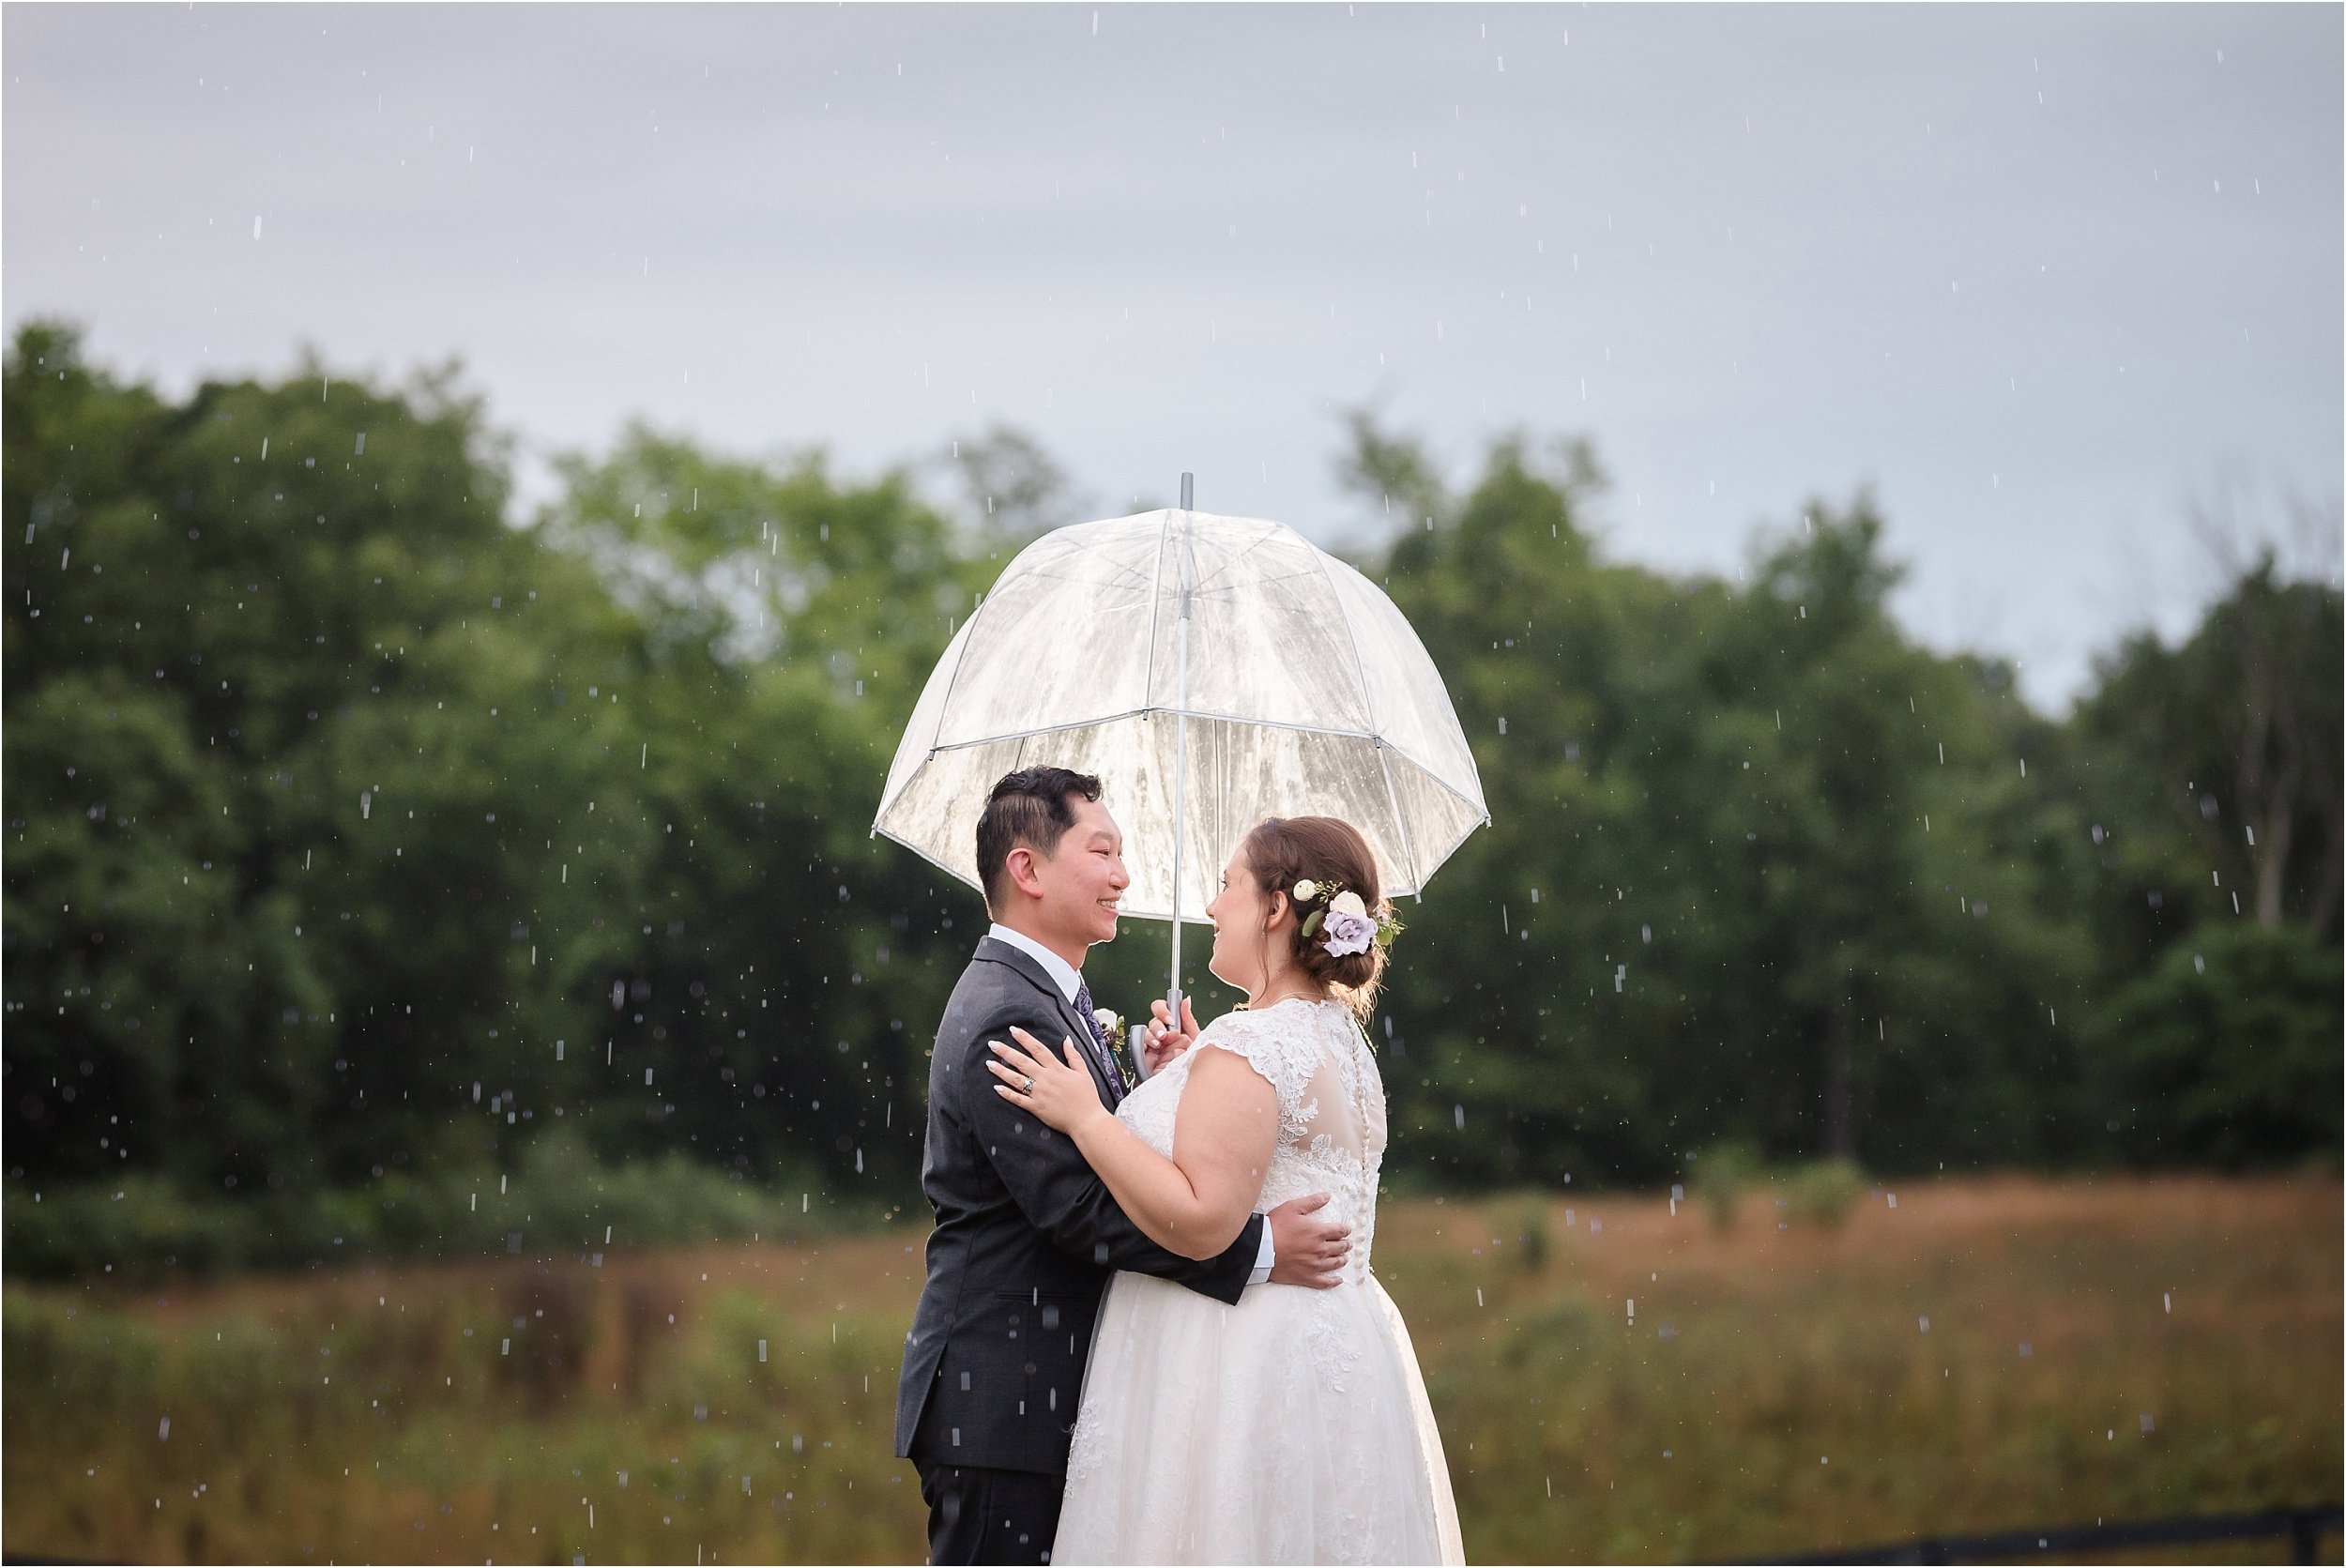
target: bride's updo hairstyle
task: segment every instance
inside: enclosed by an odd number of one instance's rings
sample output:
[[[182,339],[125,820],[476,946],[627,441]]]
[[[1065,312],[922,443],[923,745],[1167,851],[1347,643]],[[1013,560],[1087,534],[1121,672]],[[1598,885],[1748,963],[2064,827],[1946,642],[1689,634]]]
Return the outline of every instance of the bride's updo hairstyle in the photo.
[[[1266,901],[1273,892],[1286,894],[1292,907],[1295,885],[1302,878],[1351,891],[1359,896],[1372,920],[1391,914],[1391,906],[1382,896],[1375,855],[1362,834],[1348,823],[1333,816],[1266,817],[1242,840],[1242,850]],[[1347,1005],[1364,1023],[1372,1011],[1387,961],[1384,948],[1372,940],[1364,952],[1332,955],[1324,945],[1324,929],[1306,938],[1300,928],[1314,906],[1295,907],[1296,921],[1288,926],[1291,960],[1312,982]]]

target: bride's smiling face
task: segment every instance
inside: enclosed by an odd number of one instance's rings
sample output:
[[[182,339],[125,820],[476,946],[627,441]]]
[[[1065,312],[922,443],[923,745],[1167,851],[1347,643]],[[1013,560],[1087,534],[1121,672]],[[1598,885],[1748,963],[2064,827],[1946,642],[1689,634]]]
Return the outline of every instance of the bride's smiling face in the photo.
[[[1242,848],[1234,851],[1224,868],[1221,891],[1205,910],[1216,928],[1208,969],[1218,979],[1251,997],[1258,996],[1267,985],[1266,961],[1278,934],[1272,929],[1275,925],[1283,932],[1288,906],[1284,895],[1275,899],[1264,893]]]

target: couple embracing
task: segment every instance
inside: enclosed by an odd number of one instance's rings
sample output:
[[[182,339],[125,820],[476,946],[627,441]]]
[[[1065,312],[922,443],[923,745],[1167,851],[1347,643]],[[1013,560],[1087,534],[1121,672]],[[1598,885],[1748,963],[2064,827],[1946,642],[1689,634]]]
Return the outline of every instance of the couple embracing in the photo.
[[[1080,970],[1089,945],[1113,939],[1125,874],[1120,835],[1092,777],[1044,766],[1009,774],[994,788],[977,828],[977,860],[994,923],[949,999],[932,1057],[923,1187],[937,1217],[900,1382],[895,1442],[920,1471],[935,1563],[1458,1562],[1464,1560],[1445,1460],[1405,1325],[1369,1268],[1386,1120],[1383,1087],[1361,1022],[1379,982],[1392,924],[1370,847],[1351,826],[1329,817],[1265,818],[1232,854],[1214,902],[1211,971],[1247,1002],[1204,1028],[1159,1013],[1145,1033],[1151,1075],[1135,1088],[1099,1026]]]

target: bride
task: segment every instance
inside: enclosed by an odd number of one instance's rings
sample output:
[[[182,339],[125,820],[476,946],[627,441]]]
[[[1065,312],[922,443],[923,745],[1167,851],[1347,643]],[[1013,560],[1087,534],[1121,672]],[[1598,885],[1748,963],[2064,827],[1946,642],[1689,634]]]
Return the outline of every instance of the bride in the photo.
[[[1062,1060],[1021,1028],[995,1047],[997,1089],[1074,1140],[1128,1217],[1157,1243],[1192,1258],[1218,1256],[1255,1210],[1317,1190],[1332,1195],[1324,1215],[1350,1225],[1357,1244],[1334,1290],[1257,1286],[1233,1307],[1145,1275],[1119,1271],[1103,1304],[1080,1399],[1053,1563],[1202,1562],[1463,1562],[1460,1530],[1440,1442],[1402,1317],[1369,1270],[1386,1117],[1382,1082],[1361,1026],[1381,974],[1393,923],[1368,845],[1349,824],[1327,816],[1263,820],[1231,856],[1209,914],[1216,926],[1210,971],[1248,997],[1245,1008],[1222,1016],[1110,1114],[1070,1044]]]

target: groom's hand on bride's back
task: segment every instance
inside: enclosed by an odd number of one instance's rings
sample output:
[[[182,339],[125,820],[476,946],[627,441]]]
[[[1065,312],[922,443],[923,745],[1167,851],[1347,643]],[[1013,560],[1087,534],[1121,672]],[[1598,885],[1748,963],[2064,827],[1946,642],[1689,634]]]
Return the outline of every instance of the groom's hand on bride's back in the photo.
[[[1266,1218],[1272,1238],[1273,1266],[1268,1282],[1317,1288],[1330,1288],[1341,1282],[1341,1271],[1349,1252],[1349,1227],[1316,1214],[1329,1202],[1329,1194],[1318,1193],[1289,1200],[1268,1211]]]

